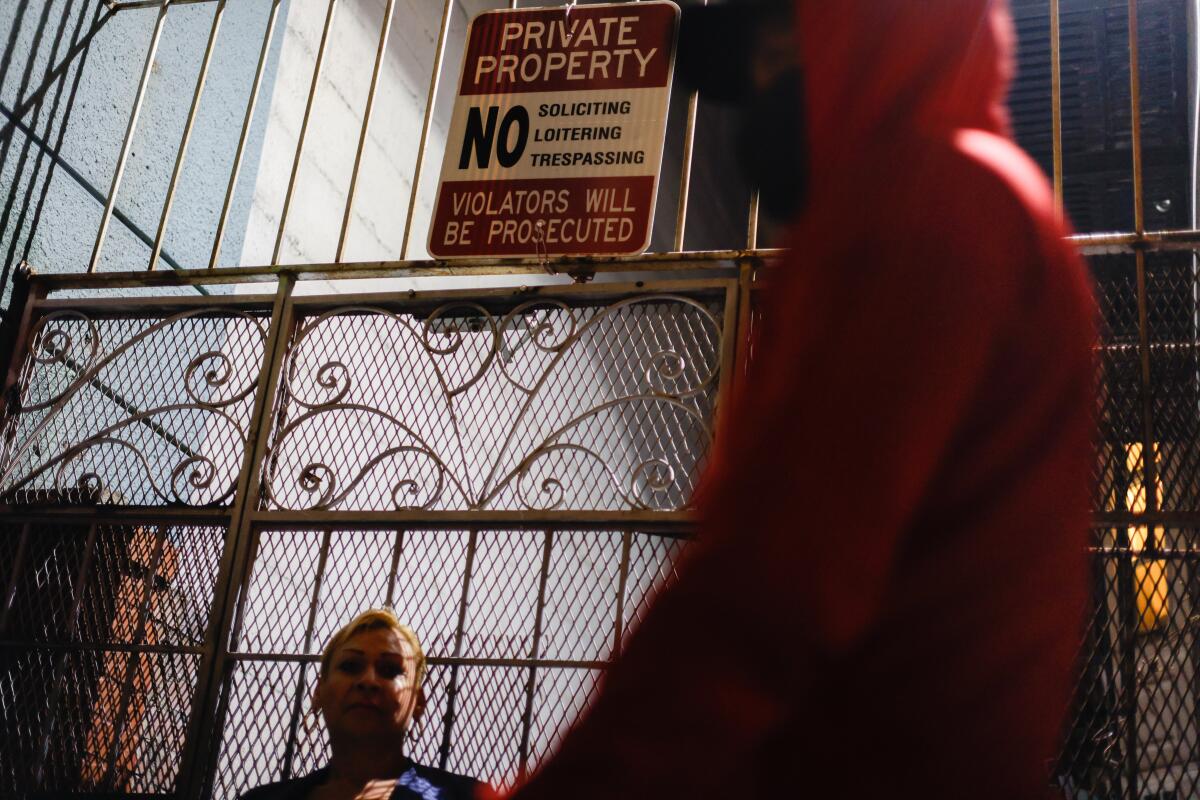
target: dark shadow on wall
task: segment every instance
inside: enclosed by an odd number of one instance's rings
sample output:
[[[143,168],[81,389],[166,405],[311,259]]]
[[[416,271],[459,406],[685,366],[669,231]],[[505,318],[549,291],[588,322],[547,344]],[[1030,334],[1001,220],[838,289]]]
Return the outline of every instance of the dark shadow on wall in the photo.
[[[7,295],[15,266],[28,257],[33,235],[39,225],[58,159],[47,159],[47,148],[39,146],[27,174],[26,166],[37,139],[49,139],[57,123],[55,142],[48,149],[55,154],[61,149],[89,51],[87,47],[80,49],[74,69],[62,69],[62,60],[73,52],[83,37],[91,6],[91,27],[88,33],[88,41],[109,17],[100,15],[104,7],[98,0],[81,0],[81,2],[64,2],[56,32],[50,36],[45,35],[44,24],[40,24],[26,61],[21,87],[16,95],[21,105],[5,125],[15,128],[20,110],[29,108],[23,115],[29,126],[0,217],[0,231],[11,232],[0,267],[0,286]],[[47,64],[49,73],[60,72],[57,77],[50,74],[34,96],[26,100],[26,92],[39,51],[45,44],[51,48]],[[0,170],[6,169],[16,135],[15,130],[0,141]],[[35,207],[19,256],[17,251],[31,206]],[[32,198],[44,165],[46,172],[35,206]],[[69,43],[63,47],[72,12],[76,12]],[[47,2],[41,19],[44,23],[53,4]],[[38,121],[44,118],[44,130],[40,138],[37,133]],[[69,90],[64,92],[68,76],[73,73]],[[49,111],[43,114],[48,101]]]
[[[0,64],[0,86],[5,83],[16,56],[23,63],[20,82],[15,93],[17,108],[5,115],[4,127],[0,131],[0,172],[8,172],[18,134],[24,133],[0,216],[0,230],[7,242],[0,268],[0,289],[6,297],[10,292],[13,269],[28,256],[34,232],[38,226],[58,160],[51,156],[61,149],[89,52],[91,39],[110,17],[100,0],[64,0],[54,30],[48,30],[54,2],[45,2],[27,51],[15,54],[28,0],[21,1]],[[39,56],[47,51],[45,74],[40,85],[31,92],[30,87]],[[40,193],[36,191],[44,167],[47,175],[40,182]],[[26,233],[26,223],[34,210]]]
[[[99,0],[66,0],[45,2],[31,36],[22,37],[22,26],[34,25],[28,14],[29,0],[21,0],[13,15],[0,62],[0,87],[16,69],[21,71],[20,83],[12,94],[14,107],[0,100],[0,174],[12,175],[10,184],[0,184],[0,193],[4,198],[0,216],[0,319],[7,315],[15,268],[28,259],[45,212],[50,189],[58,169],[102,207],[108,202],[107,188],[97,187],[63,157],[62,151],[93,41],[115,12]],[[118,208],[113,208],[113,218],[147,246],[153,246],[153,238]],[[164,264],[177,271],[183,267],[166,249],[160,254]],[[195,287],[200,294],[210,294],[202,287]]]

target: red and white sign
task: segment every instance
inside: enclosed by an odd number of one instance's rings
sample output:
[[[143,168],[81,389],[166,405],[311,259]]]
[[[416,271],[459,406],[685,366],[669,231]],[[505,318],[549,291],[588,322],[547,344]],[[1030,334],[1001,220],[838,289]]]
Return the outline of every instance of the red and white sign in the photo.
[[[665,132],[679,10],[673,2],[647,2],[492,11],[479,14],[471,21],[455,106],[448,136],[428,247],[433,257],[573,255],[631,255],[643,252],[649,244]]]

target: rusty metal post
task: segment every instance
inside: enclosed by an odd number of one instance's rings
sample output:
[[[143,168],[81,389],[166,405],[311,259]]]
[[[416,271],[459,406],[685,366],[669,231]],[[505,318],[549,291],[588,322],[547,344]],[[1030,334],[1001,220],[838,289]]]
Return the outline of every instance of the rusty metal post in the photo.
[[[258,503],[261,468],[267,453],[276,389],[293,323],[291,295],[296,279],[286,272],[280,279],[274,302],[258,380],[247,443],[222,557],[198,675],[199,683],[188,725],[178,782],[178,797],[201,799],[208,777],[207,765],[215,762],[219,742],[211,742],[212,733],[220,729],[218,724],[227,676],[228,648],[234,629],[234,616],[240,609],[252,566],[252,541],[255,537],[251,516]]]
[[[1055,209],[1061,221],[1064,213],[1062,129],[1061,36],[1061,27],[1060,0],[1050,0],[1050,29],[1052,125],[1053,185]]]

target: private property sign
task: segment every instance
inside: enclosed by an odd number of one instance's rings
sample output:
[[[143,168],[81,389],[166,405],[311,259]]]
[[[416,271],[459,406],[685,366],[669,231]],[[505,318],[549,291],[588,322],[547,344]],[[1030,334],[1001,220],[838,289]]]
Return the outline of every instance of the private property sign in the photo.
[[[661,1],[483,12],[471,21],[428,244],[433,257],[575,255],[633,255],[648,247],[664,139],[679,10],[672,2]]]

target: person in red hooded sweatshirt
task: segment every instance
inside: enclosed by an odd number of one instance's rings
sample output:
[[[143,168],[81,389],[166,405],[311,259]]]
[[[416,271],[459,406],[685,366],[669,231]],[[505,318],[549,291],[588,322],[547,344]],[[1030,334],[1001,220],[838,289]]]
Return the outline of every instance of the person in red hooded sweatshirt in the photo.
[[[802,108],[809,179],[791,230],[791,255],[767,277],[763,323],[750,370],[723,416],[712,467],[698,498],[699,535],[672,587],[664,591],[608,675],[595,703],[548,762],[511,796],[516,800],[610,800],[804,797],[1011,800],[1049,795],[1052,765],[1063,730],[1087,596],[1085,550],[1089,514],[1093,309],[1086,271],[1066,241],[1044,175],[1012,142],[1003,103],[1014,51],[1011,21],[1003,0],[795,0],[800,73],[752,67],[756,97],[747,107],[765,114],[782,102]],[[788,180],[758,173],[765,197],[772,184],[777,207],[788,207]],[[759,116],[762,136],[788,125]],[[789,162],[777,152],[759,164]]]

